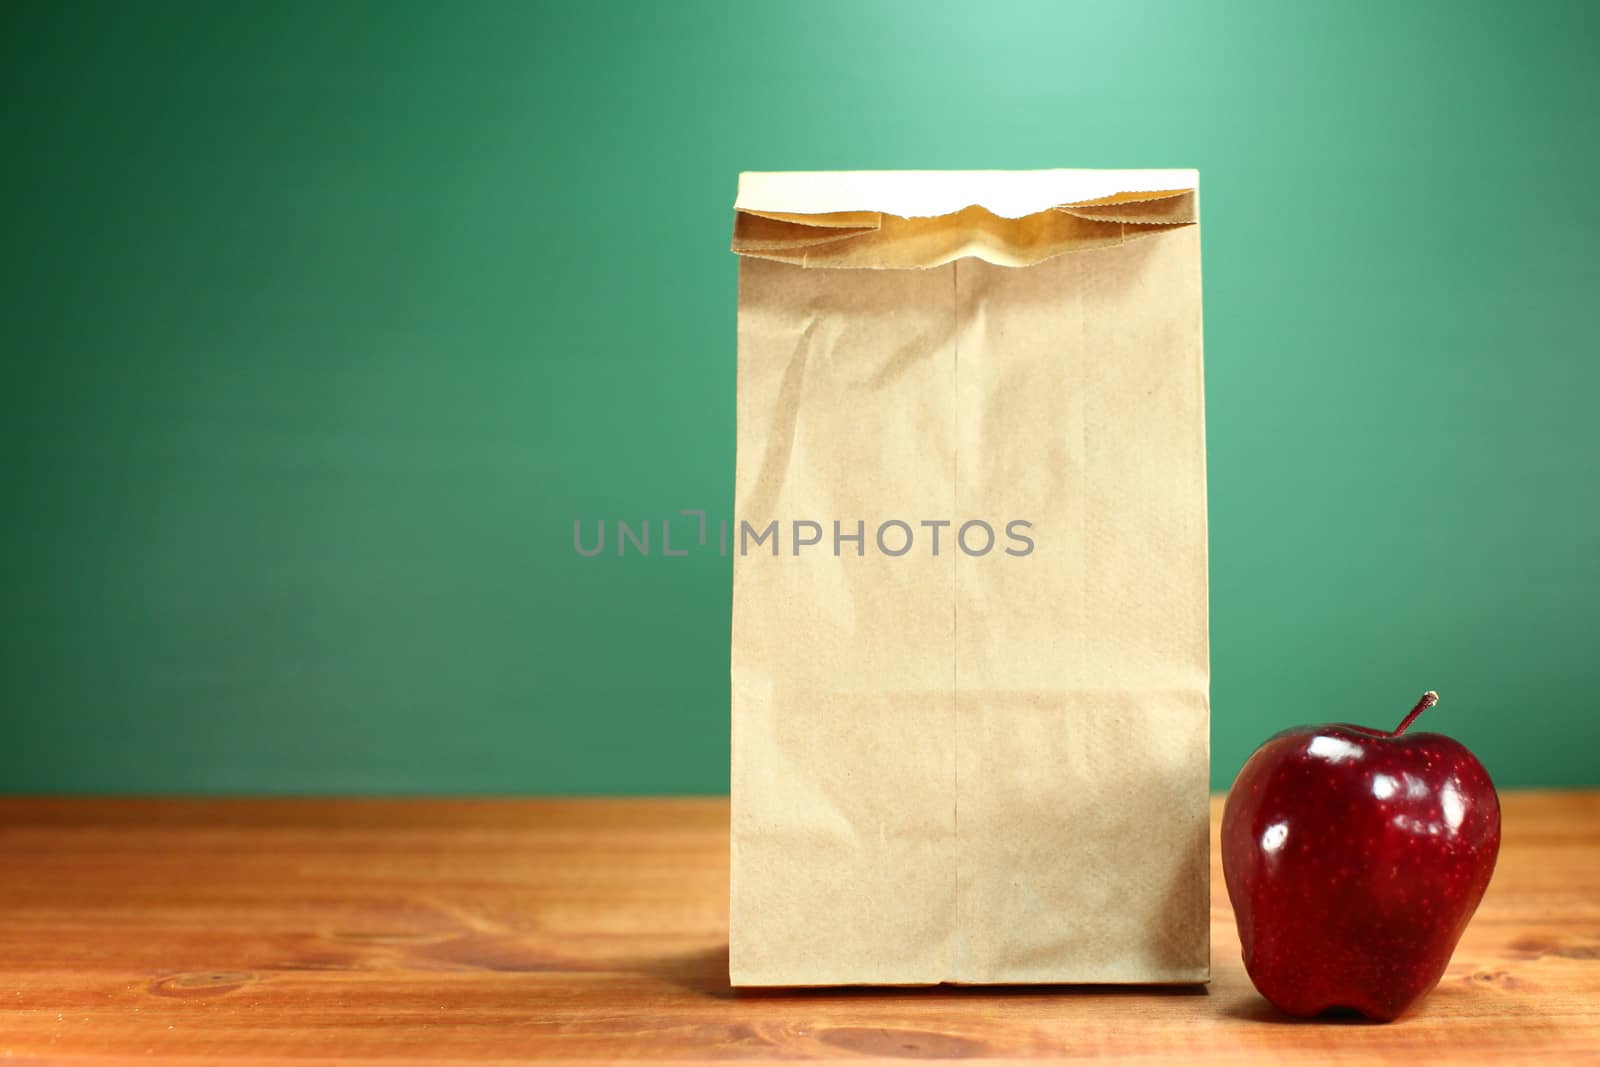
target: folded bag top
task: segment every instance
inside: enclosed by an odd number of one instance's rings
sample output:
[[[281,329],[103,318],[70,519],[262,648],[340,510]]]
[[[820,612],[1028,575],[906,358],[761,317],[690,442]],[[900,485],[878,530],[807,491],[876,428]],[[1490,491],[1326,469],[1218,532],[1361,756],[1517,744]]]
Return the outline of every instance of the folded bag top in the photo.
[[[1150,171],[1044,170],[1040,171],[744,173],[740,177],[732,252],[811,267],[860,268],[928,268],[971,257],[1000,266],[1028,266],[1067,252],[1106,247],[1196,222],[1195,170]]]

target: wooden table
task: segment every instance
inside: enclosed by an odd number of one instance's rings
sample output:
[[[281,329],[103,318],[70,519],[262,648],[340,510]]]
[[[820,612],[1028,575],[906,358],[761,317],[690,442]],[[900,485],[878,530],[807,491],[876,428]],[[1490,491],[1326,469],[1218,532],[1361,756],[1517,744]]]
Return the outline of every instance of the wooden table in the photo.
[[[1498,873],[1442,984],[1414,1014],[1392,1025],[1284,1020],[1255,995],[1244,974],[1219,870],[1213,873],[1214,980],[1207,990],[1024,988],[734,994],[726,978],[726,800],[144,800],[0,799],[0,1056],[62,1061],[152,1057],[247,1058],[258,1062],[350,1058],[475,1061],[528,1059],[882,1057],[1097,1057],[1124,1062],[1191,1063],[1269,1061],[1300,1051],[1303,1062],[1501,1062],[1518,1056],[1556,1062],[1600,1056],[1600,793],[1522,793],[1504,797],[1505,841]]]

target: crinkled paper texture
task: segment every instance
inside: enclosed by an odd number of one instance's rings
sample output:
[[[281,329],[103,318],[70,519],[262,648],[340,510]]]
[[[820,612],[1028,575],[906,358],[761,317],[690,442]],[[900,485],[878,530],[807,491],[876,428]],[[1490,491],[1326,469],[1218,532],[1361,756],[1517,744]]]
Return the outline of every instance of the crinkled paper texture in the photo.
[[[758,527],[780,519],[783,554],[733,549],[731,980],[739,986],[964,983],[1184,983],[1208,979],[1208,646],[1200,263],[1193,172],[1053,172],[743,176],[740,194],[736,515]],[[936,557],[920,527],[914,551],[894,559],[875,550],[871,531],[886,519],[1032,521],[1033,554],[964,556],[946,528]],[[867,524],[866,555],[831,554],[831,520]],[[823,545],[792,555],[787,523],[812,518],[828,528]],[[884,238],[883,218],[935,221],[908,245]]]

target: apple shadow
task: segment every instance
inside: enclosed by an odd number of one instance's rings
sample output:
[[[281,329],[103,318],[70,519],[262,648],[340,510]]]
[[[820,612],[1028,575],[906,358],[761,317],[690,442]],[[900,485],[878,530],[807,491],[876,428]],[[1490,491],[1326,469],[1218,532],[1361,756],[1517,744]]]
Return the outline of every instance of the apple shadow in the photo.
[[[919,999],[959,999],[977,997],[1131,997],[1139,996],[1206,997],[1209,989],[1205,984],[1156,985],[1074,985],[1060,984],[1019,985],[962,985],[771,987],[734,988],[729,981],[727,944],[715,947],[636,961],[637,969],[689,992],[722,1000],[799,1000],[824,998],[883,999],[915,994]]]
[[[1318,1015],[1309,1017],[1289,1015],[1259,996],[1253,996],[1224,1007],[1223,1014],[1227,1017],[1256,1023],[1295,1026],[1378,1026],[1389,1025],[1381,1021],[1371,1019],[1352,1008],[1332,1008]]]

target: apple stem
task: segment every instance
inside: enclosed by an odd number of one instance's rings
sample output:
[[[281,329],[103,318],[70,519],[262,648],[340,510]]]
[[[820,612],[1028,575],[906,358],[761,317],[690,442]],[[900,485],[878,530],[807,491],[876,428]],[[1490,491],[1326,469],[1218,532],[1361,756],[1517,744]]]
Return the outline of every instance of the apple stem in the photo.
[[[1431,690],[1424,693],[1413,709],[1409,712],[1392,733],[1391,736],[1397,737],[1402,735],[1422,713],[1436,704],[1439,698],[1437,692]]]

